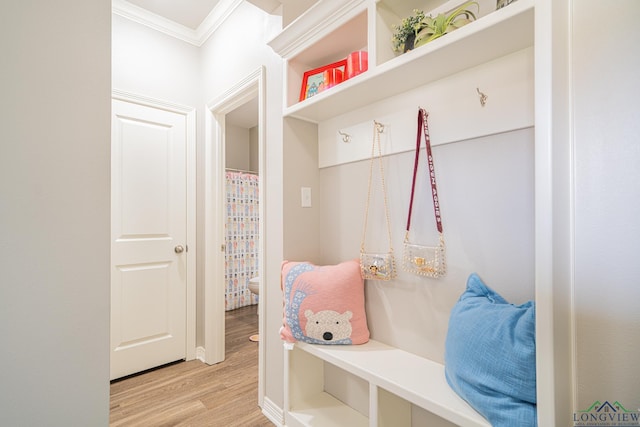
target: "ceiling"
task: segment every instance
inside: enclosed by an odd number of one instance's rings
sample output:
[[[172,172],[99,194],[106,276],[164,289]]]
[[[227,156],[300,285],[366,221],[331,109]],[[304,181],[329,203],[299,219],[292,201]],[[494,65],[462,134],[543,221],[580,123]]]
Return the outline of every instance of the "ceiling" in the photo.
[[[183,0],[179,1],[173,0],[126,0],[130,3],[191,29],[195,31],[203,21],[221,0]]]
[[[258,97],[256,97],[227,114],[225,118],[226,123],[237,127],[251,129],[259,124],[259,108]]]
[[[223,0],[126,0],[126,2],[134,5],[154,14],[162,17],[195,31],[216,6],[225,7]],[[274,12],[282,3],[289,1],[300,1],[298,0],[245,0],[270,13]]]
[[[196,31],[203,22],[216,6],[225,7],[225,0],[127,0],[123,3],[129,3],[143,9],[151,15],[157,15],[186,27],[191,30]],[[226,122],[231,125],[244,128],[251,128],[258,125],[258,97],[240,106],[226,115]],[[246,0],[271,14],[281,4],[291,0]]]

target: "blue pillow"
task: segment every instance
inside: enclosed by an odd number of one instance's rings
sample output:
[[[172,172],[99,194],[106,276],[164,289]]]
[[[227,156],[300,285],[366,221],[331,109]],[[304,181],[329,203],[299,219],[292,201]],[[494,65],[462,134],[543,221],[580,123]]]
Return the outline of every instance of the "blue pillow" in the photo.
[[[468,279],[467,288],[451,311],[445,346],[445,376],[452,389],[480,413],[495,427],[508,426],[528,427],[537,425],[536,391],[535,304],[531,301],[518,306],[509,303],[482,282],[474,272]]]

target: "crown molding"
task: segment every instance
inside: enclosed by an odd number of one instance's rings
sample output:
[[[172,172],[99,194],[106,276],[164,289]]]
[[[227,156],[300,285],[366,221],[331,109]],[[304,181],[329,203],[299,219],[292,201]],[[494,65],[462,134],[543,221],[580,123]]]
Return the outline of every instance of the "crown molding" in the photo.
[[[112,0],[112,12],[130,20],[191,44],[198,47],[202,46],[208,39],[231,14],[244,0],[221,0],[212,10],[199,26],[196,30],[186,27],[124,0]]]
[[[197,37],[199,42],[198,47],[205,43],[214,32],[218,29],[235,10],[238,7],[243,3],[243,0],[220,0],[219,2],[199,26],[196,31]]]
[[[283,58],[288,59],[294,56],[306,47],[321,39],[325,35],[346,22],[367,8],[368,0],[324,0],[316,3],[306,12],[293,21],[267,44]]]

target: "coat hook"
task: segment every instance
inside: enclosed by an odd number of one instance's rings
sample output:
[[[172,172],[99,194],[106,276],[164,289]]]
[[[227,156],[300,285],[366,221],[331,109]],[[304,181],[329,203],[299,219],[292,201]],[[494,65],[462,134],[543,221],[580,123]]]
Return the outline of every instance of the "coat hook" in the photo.
[[[350,134],[343,132],[339,130],[338,132],[342,137],[342,139],[344,143],[348,143],[351,142],[351,138],[352,138]]]
[[[383,133],[384,131],[385,125],[381,123],[374,120],[375,128],[378,133]]]
[[[487,102],[488,96],[480,91],[479,88],[476,88],[478,94],[480,99],[480,103],[483,108]]]

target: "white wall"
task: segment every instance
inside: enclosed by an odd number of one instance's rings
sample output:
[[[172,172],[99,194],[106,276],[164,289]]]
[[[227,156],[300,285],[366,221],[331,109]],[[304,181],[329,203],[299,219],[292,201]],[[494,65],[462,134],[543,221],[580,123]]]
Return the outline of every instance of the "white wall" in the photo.
[[[74,425],[107,426],[109,414],[109,346],[110,118],[110,99],[111,93],[110,60],[111,2],[107,0],[67,0],[56,2],[27,0],[3,5],[0,21],[0,45],[3,57],[1,86],[3,139],[0,146],[0,257],[2,282],[0,286],[0,335],[2,342],[0,353],[0,426],[65,426]]]
[[[232,168],[242,170],[250,170],[250,156],[251,152],[250,148],[250,133],[249,129],[225,124],[225,140],[226,144],[225,149],[225,166],[228,168]]]
[[[319,236],[328,231],[320,228],[320,208],[324,203],[321,198],[320,183],[318,167],[318,153],[317,126],[311,123],[291,118],[284,120],[284,158],[283,191],[284,195],[283,204],[284,208],[282,225],[284,240],[284,259],[292,261],[312,261],[319,262],[320,254]],[[312,208],[301,208],[301,187],[311,188]]]
[[[197,47],[113,13],[112,54],[113,88],[195,108],[203,102],[199,88],[200,74],[199,51]]]
[[[264,294],[261,294],[261,301],[265,305],[266,317],[265,340],[260,344],[266,346],[265,375],[265,397],[281,408],[283,404],[283,349],[277,333],[282,322],[282,297],[280,289],[280,268],[283,250],[282,235],[278,230],[282,230],[283,207],[282,172],[283,165],[282,128],[282,61],[266,43],[281,30],[281,17],[269,15],[245,1],[238,7],[201,48],[202,92],[206,103],[219,98],[223,93],[262,66],[266,67],[266,132],[265,169],[262,173],[266,184],[266,216],[264,226],[267,244],[264,262],[265,270]]]
[[[629,411],[640,409],[640,367],[637,356],[640,351],[640,289],[638,283],[640,244],[640,157],[638,108],[640,56],[636,54],[640,40],[640,33],[635,18],[640,12],[640,1],[623,0],[607,3],[607,15],[616,17],[617,24],[593,38],[593,28],[602,22],[602,3],[595,0],[573,1],[573,36],[572,50],[574,161],[575,244],[574,313],[576,341],[576,410],[584,410],[597,400],[620,401]]]
[[[534,288],[533,255],[533,129],[526,129],[492,136],[433,147],[433,151],[447,252],[448,272],[444,278],[436,279],[418,277],[402,271],[400,267],[413,168],[414,154],[409,152],[386,157],[384,163],[394,250],[399,271],[397,279],[392,282],[368,281],[366,288],[367,316],[372,338],[439,362],[444,363],[444,347],[450,310],[464,289],[469,273],[476,272],[490,286],[511,302],[518,304],[533,299]],[[320,170],[321,186],[320,220],[322,261],[328,264],[359,256],[369,171],[369,161],[362,161]],[[415,198],[411,232],[413,243],[435,246],[438,240],[429,186],[426,180],[426,161],[423,147]],[[373,187],[366,242],[368,251],[387,251],[388,243],[377,164],[374,168]],[[431,128],[439,124],[433,119]]]

